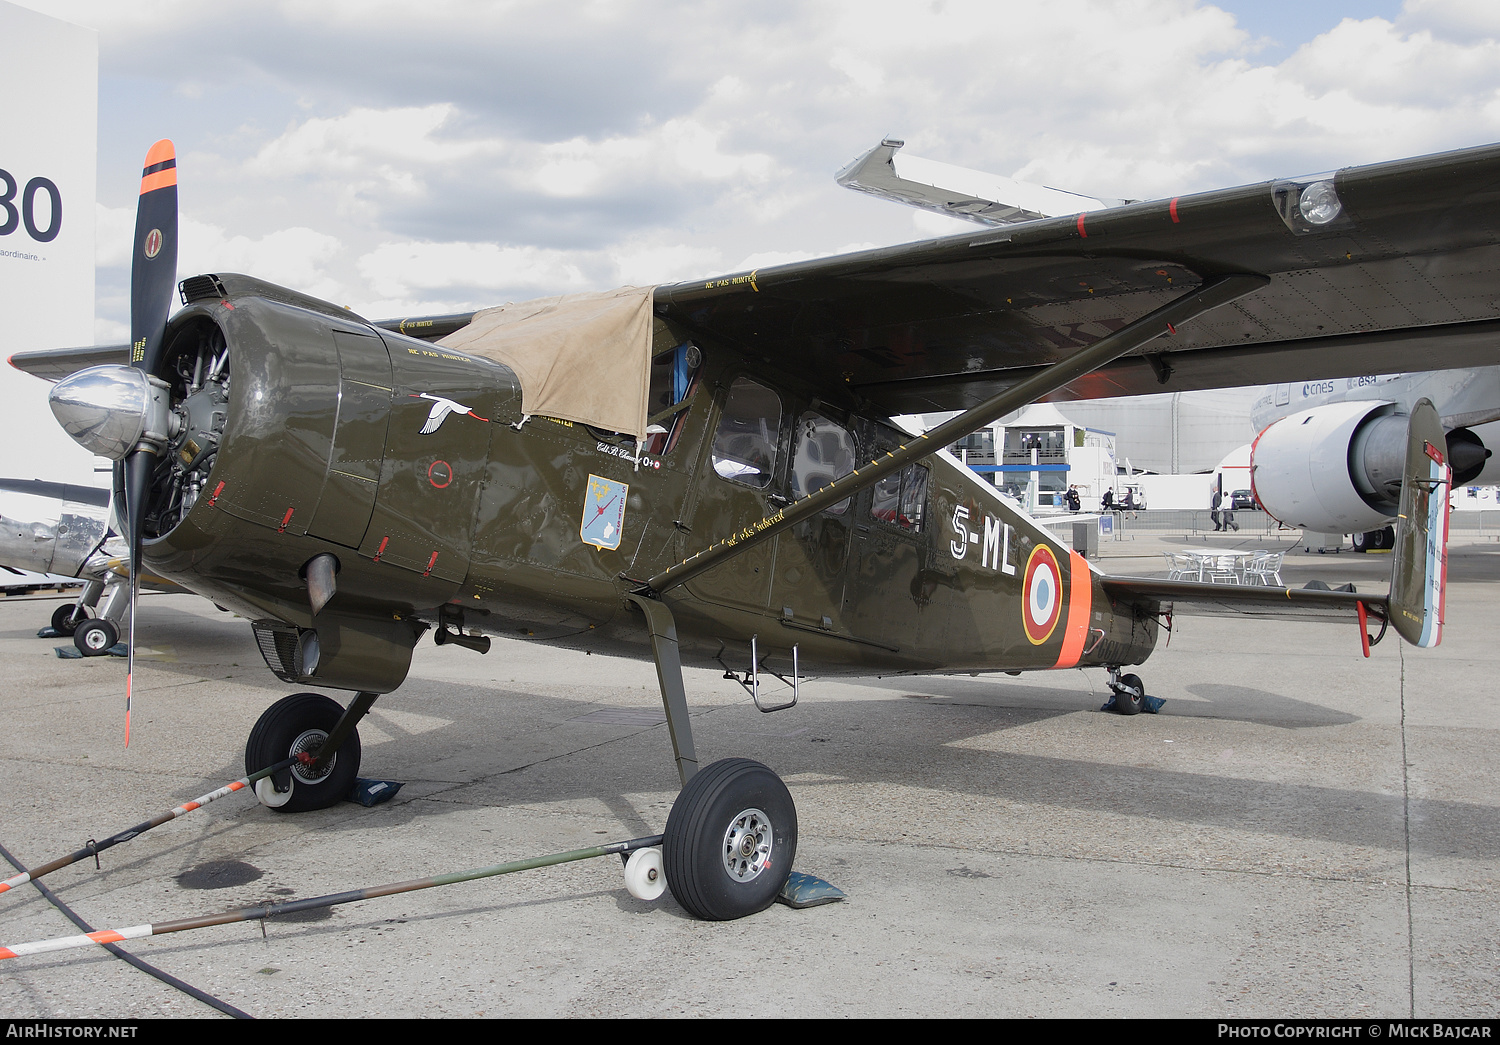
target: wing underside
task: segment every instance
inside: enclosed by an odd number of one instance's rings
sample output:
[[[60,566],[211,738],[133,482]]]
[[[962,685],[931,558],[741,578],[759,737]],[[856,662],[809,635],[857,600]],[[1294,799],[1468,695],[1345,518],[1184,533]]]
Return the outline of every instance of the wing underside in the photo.
[[[1037,221],[932,241],[658,288],[656,310],[709,337],[721,338],[824,388],[838,388],[889,414],[964,409],[1212,279],[1242,271],[1269,276],[1266,287],[1071,383],[1048,398],[1075,399],[1410,370],[1415,359],[1440,368],[1493,364],[1500,330],[1500,299],[1492,292],[1500,261],[1500,147],[1491,147],[1350,169],[1311,180],[1266,183]],[[1321,182],[1335,187],[1339,210],[1324,226],[1310,225],[1287,200]]]
[[[54,382],[80,370],[99,365],[129,363],[129,345],[106,345],[32,351],[14,354],[9,361],[12,366],[32,375]]]

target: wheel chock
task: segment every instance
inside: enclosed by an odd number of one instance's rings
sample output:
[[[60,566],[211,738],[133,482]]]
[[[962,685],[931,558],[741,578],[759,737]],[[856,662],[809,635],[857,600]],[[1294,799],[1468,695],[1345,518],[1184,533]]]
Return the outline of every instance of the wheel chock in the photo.
[[[75,646],[54,647],[57,659],[84,659],[84,655]],[[128,657],[128,645],[124,642],[120,642],[107,650],[104,655],[116,657]]]
[[[825,880],[803,872],[792,871],[775,900],[796,910],[840,901],[846,898],[846,894]]]
[[[372,807],[392,799],[403,786],[403,782],[379,780],[364,778],[356,778],[353,790],[348,800],[356,802],[366,807]]]

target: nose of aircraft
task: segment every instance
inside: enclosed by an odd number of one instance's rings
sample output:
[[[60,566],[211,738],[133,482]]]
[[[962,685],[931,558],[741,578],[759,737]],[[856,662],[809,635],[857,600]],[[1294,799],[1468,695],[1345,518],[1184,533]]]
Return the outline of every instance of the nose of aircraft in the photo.
[[[137,368],[118,365],[103,365],[82,370],[56,383],[49,394],[49,404],[57,420],[70,437],[95,454],[117,461],[122,460],[143,442],[163,443],[169,434],[169,399],[167,385]]]

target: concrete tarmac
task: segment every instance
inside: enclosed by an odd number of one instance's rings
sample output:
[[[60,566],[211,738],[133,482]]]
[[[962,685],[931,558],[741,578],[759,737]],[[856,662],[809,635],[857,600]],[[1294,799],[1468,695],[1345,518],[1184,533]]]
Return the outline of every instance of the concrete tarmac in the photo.
[[[783,774],[799,806],[799,867],[847,891],[844,903],[714,924],[693,920],[671,899],[633,900],[614,857],[272,919],[132,942],[127,950],[254,1016],[897,1016],[1494,1017],[1500,1009],[1500,784],[1495,778],[1500,642],[1500,545],[1473,541],[1452,547],[1446,638],[1438,650],[1405,648],[1393,634],[1364,661],[1352,627],[1178,617],[1176,634],[1138,671],[1164,711],[1130,718],[1102,713],[1105,674],[1097,669],[1022,676],[811,681],[797,709],[764,717],[718,672],[687,673],[699,758],[755,757]],[[406,685],[378,701],[362,729],[364,775],[405,782],[392,803],[282,816],[236,794],[205,808],[44,880],[94,928],[115,928],[427,876],[660,832],[677,787],[652,666],[499,639],[489,655],[422,642]],[[246,623],[188,595],[143,597],[131,748],[122,748],[124,661],[59,659],[37,634],[58,600],[40,597],[0,599],[0,649],[6,729],[0,732],[0,842],[25,864],[42,863],[242,776],[244,738],[261,711],[291,690],[265,668]],[[93,947],[0,962],[0,1012],[9,1017],[217,1017],[219,1013]],[[0,945],[78,933],[31,885],[0,895]],[[1292,554],[1283,578],[1384,589],[1390,556]],[[1143,539],[1105,547],[1107,571],[1160,575],[1163,550],[1184,542]]]

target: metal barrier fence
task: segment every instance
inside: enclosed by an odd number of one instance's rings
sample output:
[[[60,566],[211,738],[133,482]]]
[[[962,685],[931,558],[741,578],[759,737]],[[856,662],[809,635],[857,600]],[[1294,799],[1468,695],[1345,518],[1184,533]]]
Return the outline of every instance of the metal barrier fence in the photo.
[[[1450,535],[1487,538],[1492,540],[1500,539],[1500,510],[1467,510],[1452,512],[1450,516]]]
[[[1112,512],[1114,535],[1101,537],[1102,541],[1128,541],[1137,536],[1170,536],[1196,537],[1216,532],[1209,509],[1164,509]],[[1239,509],[1232,513],[1239,535],[1294,544],[1304,537],[1301,529],[1283,527],[1263,511]],[[1452,512],[1450,516],[1450,536],[1500,540],[1500,510],[1466,510]],[[1071,542],[1072,528],[1067,516],[1045,516],[1040,520],[1066,542]]]
[[[1214,533],[1216,528],[1209,509],[1164,509],[1154,510],[1114,512],[1114,540],[1131,540],[1136,535],[1160,536],[1167,535],[1197,536]],[[1302,530],[1285,528],[1261,510],[1238,509],[1231,513],[1220,512],[1221,518],[1229,517],[1242,535],[1296,542],[1302,537]]]

